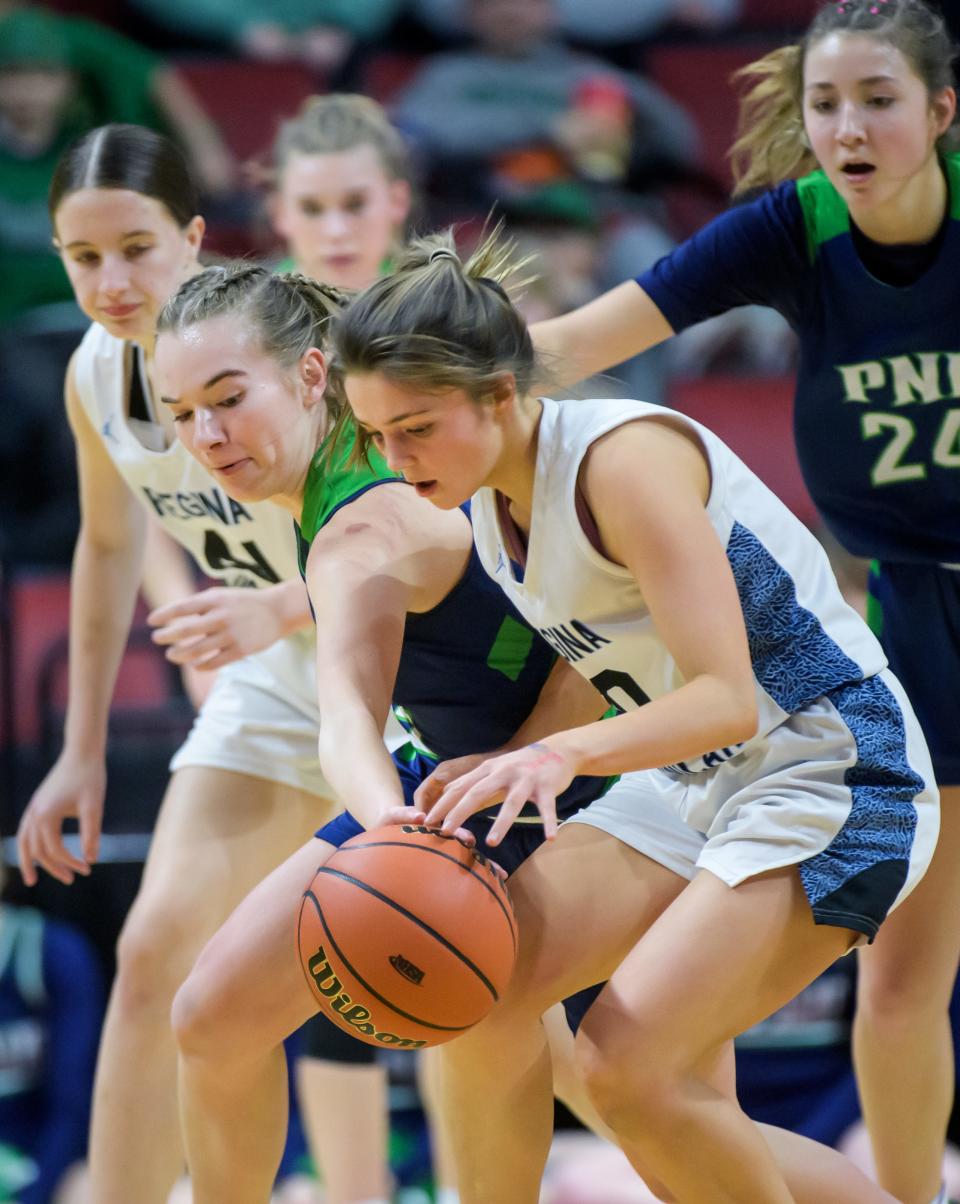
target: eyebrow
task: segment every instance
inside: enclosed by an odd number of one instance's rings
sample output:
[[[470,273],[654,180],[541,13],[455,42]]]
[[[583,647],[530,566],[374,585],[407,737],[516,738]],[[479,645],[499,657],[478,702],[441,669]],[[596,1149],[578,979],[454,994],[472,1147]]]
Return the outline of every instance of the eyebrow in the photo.
[[[207,381],[202,387],[205,390],[209,389],[227,377],[247,375],[242,369],[226,369],[216,374]],[[180,404],[179,399],[169,397],[161,395],[160,399],[164,404],[171,405],[175,405]]]
[[[124,233],[120,236],[121,240],[148,235],[151,236],[155,233],[149,230],[136,230]],[[89,246],[94,245],[85,240],[76,240],[66,245],[65,249],[69,249],[80,246]]]
[[[425,408],[418,411],[411,411],[393,418],[383,425],[386,427],[391,426],[422,414],[429,413],[429,410]],[[375,429],[358,419],[357,420],[358,425],[365,431],[371,431]]]
[[[876,75],[856,81],[859,86],[868,86],[883,83],[897,83],[896,78],[888,75]],[[807,91],[815,89],[833,89],[837,86],[831,82],[814,82],[806,86]]]

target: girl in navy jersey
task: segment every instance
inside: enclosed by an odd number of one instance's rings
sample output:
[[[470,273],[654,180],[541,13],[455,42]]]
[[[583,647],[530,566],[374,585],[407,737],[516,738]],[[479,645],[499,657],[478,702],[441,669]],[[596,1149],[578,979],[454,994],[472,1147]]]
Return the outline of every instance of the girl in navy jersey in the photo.
[[[385,270],[402,239],[411,204],[412,167],[404,140],[380,105],[364,95],[335,93],[307,98],[296,115],[281,124],[264,177],[270,190],[267,205],[275,229],[286,241],[289,258],[277,266],[279,271],[295,271],[340,288],[363,288]],[[332,1199],[367,1198],[375,1167],[382,1164],[381,1179],[387,1180],[388,1075],[372,1047],[357,1042],[321,1017],[309,1022],[301,1035],[296,1077],[308,1141]],[[444,1147],[436,1132],[431,1144],[439,1181],[445,1179]],[[349,1110],[342,1107],[347,1090],[354,1102]],[[355,1114],[368,1118],[362,1127],[353,1122]]]
[[[494,243],[463,264],[442,237],[413,245],[389,277],[356,298],[335,325],[334,353],[354,416],[388,463],[442,510],[473,494],[474,536],[485,567],[529,623],[622,714],[604,723],[579,726],[485,762],[437,790],[428,783],[418,797],[433,821],[456,826],[479,808],[504,800],[487,842],[495,845],[528,798],[550,817],[555,796],[577,772],[625,772],[642,798],[597,800],[517,873],[514,892],[521,928],[520,968],[504,1002],[485,1022],[450,1046],[449,1065],[473,1072],[451,1082],[462,1196],[469,1204],[535,1201],[546,1146],[549,1069],[535,1019],[555,995],[611,975],[577,1036],[581,1062],[594,1102],[640,1173],[667,1198],[781,1204],[805,1197],[770,1141],[711,1080],[727,1040],[782,1005],[854,944],[872,940],[886,915],[917,886],[937,841],[938,809],[928,754],[908,701],[868,628],[842,599],[822,549],[812,535],[711,432],[674,412],[640,402],[553,402],[530,395],[535,368],[529,335],[499,282],[509,267]],[[618,896],[630,881],[624,847],[651,802],[666,804],[706,839],[697,876],[645,935]],[[579,830],[585,822],[607,835],[585,849]],[[821,1182],[819,1199],[836,1199],[836,1184]],[[821,1159],[810,1153],[802,1170],[814,1177]]]
[[[191,598],[164,631],[176,657],[222,667],[192,730],[175,758],[140,890],[119,939],[117,971],[100,1048],[90,1144],[92,1195],[100,1204],[163,1204],[183,1167],[176,1098],[176,1054],[168,1016],[173,997],[199,950],[234,904],[336,809],[332,791],[315,764],[316,690],[311,664],[312,629],[288,518],[271,506],[239,506],[180,447],[153,390],[154,325],[160,307],[184,280],[199,270],[197,257],[204,226],[182,155],[168,140],[137,126],[112,125],[92,130],[64,153],[52,182],[50,207],[58,248],[80,305],[93,323],[72,359],[66,383],[67,414],[77,443],[83,520],[72,569],[69,697],[63,751],[25,810],[17,837],[24,881],[35,883],[38,865],[66,884],[96,865],[105,791],[104,753],[110,699],[140,583],[145,524],[152,515],[220,586],[196,595],[189,574],[178,584]],[[68,816],[79,820],[80,856],[63,843],[62,826]]]
[[[960,158],[957,154],[951,47],[942,19],[921,0],[849,0],[825,5],[802,42],[769,54],[743,73],[753,84],[743,103],[741,135],[733,150],[740,194],[771,190],[723,215],[646,273],[577,311],[532,331],[567,381],[603,369],[711,315],[751,302],[775,307],[800,336],[794,428],[807,487],[830,529],[851,554],[872,558],[868,618],[915,707],[930,748],[943,799],[942,830],[932,870],[860,960],[854,1047],[860,1094],[881,1181],[906,1204],[926,1204],[935,1190],[955,1083],[948,1006],[960,952],[960,495],[960,273]]]
[[[160,315],[156,357],[160,387],[184,445],[242,505],[270,498],[299,522],[304,571],[316,616],[320,762],[349,812],[325,826],[250,895],[208,946],[173,1007],[182,1056],[181,1093],[194,1197],[197,1204],[261,1204],[273,1179],[283,1137],[282,1039],[319,1010],[293,953],[291,920],[307,883],[335,846],[369,826],[421,817],[404,805],[438,760],[512,742],[515,732],[551,731],[573,713],[589,720],[605,708],[603,700],[568,673],[550,677],[554,655],[517,614],[483,571],[472,545],[470,522],[459,509],[443,515],[422,501],[374,455],[372,465],[354,462],[352,427],[333,427],[338,407],[326,391],[326,366],[319,346],[334,299],[314,282],[245,266],[209,269],[181,289]],[[662,807],[648,815],[630,897],[636,923],[644,926],[683,888],[702,841]],[[510,871],[544,839],[535,810],[497,855]],[[401,706],[412,740],[391,759],[380,737],[390,702]],[[579,780],[559,804],[565,816],[603,790],[603,780]],[[490,821],[479,815],[470,825],[481,846]]]

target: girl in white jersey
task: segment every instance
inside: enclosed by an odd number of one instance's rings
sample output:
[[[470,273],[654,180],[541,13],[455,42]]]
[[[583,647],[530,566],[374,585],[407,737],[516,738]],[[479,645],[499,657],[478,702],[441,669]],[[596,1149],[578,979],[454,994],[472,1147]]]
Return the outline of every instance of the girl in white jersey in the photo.
[[[83,518],[72,574],[70,691],[63,753],[28,805],[19,830],[20,862],[28,885],[41,866],[64,883],[90,871],[97,857],[105,783],[104,746],[110,698],[140,582],[143,534],[148,515],[154,515],[209,576],[232,588],[216,588],[194,597],[167,633],[179,655],[223,666],[187,741],[176,755],[140,890],[119,939],[118,968],[100,1049],[90,1149],[93,1200],[100,1204],[163,1204],[183,1166],[176,1098],[176,1056],[169,1021],[171,1000],[204,943],[244,895],[332,814],[334,803],[316,759],[317,708],[312,649],[312,622],[297,567],[295,540],[288,517],[272,506],[238,504],[183,450],[162,407],[154,406],[151,372],[155,315],[180,283],[195,272],[204,221],[195,214],[195,193],[179,151],[163,137],[137,126],[107,126],[94,130],[65,152],[51,184],[51,210],[58,246],[81,307],[94,323],[71,361],[66,386],[67,410],[78,448]],[[61,822],[72,815],[80,821],[81,856],[74,856],[62,841]]]
[[[725,1042],[778,1008],[853,945],[872,939],[887,912],[910,892],[929,862],[938,829],[938,803],[926,747],[905,697],[869,630],[843,601],[815,539],[714,435],[678,414],[638,402],[555,403],[528,395],[534,359],[527,330],[498,282],[509,268],[502,251],[488,245],[465,269],[447,239],[413,246],[393,277],[371,286],[348,308],[335,333],[335,351],[355,416],[390,464],[442,509],[474,495],[475,537],[485,566],[531,623],[624,714],[614,719],[569,730],[420,791],[430,821],[453,825],[497,798],[505,801],[490,836],[495,844],[528,798],[552,817],[554,797],[578,771],[632,773],[651,798],[666,799],[706,840],[697,875],[647,934],[630,941],[631,920],[616,905],[638,819],[636,810],[597,800],[516,876],[513,894],[527,938],[510,995],[486,1023],[451,1046],[449,1064],[471,1065],[472,1044],[483,1045],[488,1093],[476,1099],[451,1087],[466,1204],[533,1204],[549,1133],[548,1065],[533,1020],[546,1004],[585,981],[612,976],[577,1036],[582,1068],[595,1103],[637,1168],[667,1199],[785,1204],[801,1197],[762,1132],[708,1082]],[[616,970],[597,959],[618,935],[626,953]],[[585,846],[583,824],[610,835]],[[837,1197],[822,1183],[820,1199]]]

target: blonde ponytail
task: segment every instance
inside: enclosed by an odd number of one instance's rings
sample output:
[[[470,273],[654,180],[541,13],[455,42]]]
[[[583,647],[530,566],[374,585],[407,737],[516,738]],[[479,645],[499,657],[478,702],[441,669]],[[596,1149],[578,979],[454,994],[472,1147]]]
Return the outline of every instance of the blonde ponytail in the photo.
[[[802,79],[803,45],[793,44],[776,50],[736,72],[733,80],[753,83],[741,96],[737,136],[729,153],[735,182],[734,197],[813,171],[817,164],[805,138],[802,107]]]

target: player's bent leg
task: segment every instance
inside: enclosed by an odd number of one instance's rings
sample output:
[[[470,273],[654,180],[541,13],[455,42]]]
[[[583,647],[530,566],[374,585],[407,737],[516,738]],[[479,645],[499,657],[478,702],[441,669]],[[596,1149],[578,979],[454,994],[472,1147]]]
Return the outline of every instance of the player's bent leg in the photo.
[[[204,949],[174,1001],[172,1019],[180,1055],[180,1095],[183,1130],[193,1189],[193,1204],[266,1204],[282,1154],[287,1124],[287,1078],[282,1041],[317,1011],[317,1004],[305,981],[296,946],[295,927],[301,896],[318,868],[334,851],[331,845],[313,838],[270,874],[240,904]]]
[[[930,867],[915,889],[881,926],[874,944],[859,951],[857,1004],[853,1032],[854,1058],[863,1113],[870,1134],[879,1181],[904,1204],[929,1204],[939,1189],[943,1155],[954,1090],[954,1054],[948,1009],[960,953],[960,786],[941,789],[941,832]]]
[[[823,1184],[820,1168],[786,1167],[782,1171],[762,1132],[714,1082],[718,1061],[730,1039],[780,1007],[848,948],[855,935],[846,929],[815,925],[795,867],[752,878],[733,889],[704,870],[655,923],[624,961],[586,1017],[577,1038],[578,1060],[595,1104],[638,1169],[651,1171],[679,1199],[778,1204],[824,1199],[808,1183]],[[864,1178],[860,1189],[846,1196],[830,1191],[834,1204],[863,1204],[890,1198]],[[810,1142],[812,1152],[832,1153]],[[801,1176],[787,1184],[785,1172]]]
[[[510,887],[520,934],[517,970],[500,1002],[485,1020],[441,1049],[442,1087],[462,1204],[536,1204],[552,1135],[553,1083],[550,1056],[541,1020],[542,1013],[562,999],[607,978],[653,920],[682,890],[685,880],[602,831],[580,823],[563,826],[555,840],[539,849],[511,876]]]
[[[101,1040],[94,1095],[90,1150],[91,1194],[98,1204],[163,1204],[184,1164],[177,1109],[176,1048],[170,1026],[170,1009],[175,993],[207,940],[249,890],[294,849],[300,847],[332,804],[294,788],[219,769],[190,767],[173,774],[163,802],[139,893],[130,911],[118,945],[117,970]]]

